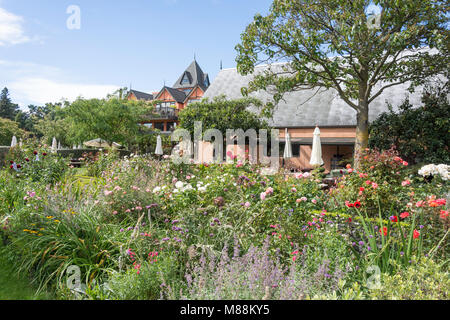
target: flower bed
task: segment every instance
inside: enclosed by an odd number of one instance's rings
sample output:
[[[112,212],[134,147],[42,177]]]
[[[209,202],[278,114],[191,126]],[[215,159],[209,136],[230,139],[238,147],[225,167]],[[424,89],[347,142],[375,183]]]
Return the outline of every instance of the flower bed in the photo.
[[[261,174],[261,168],[244,163],[204,165],[173,164],[169,159],[160,162],[144,156],[132,156],[121,159],[114,154],[102,155],[82,169],[65,168],[58,177],[52,174],[57,158],[47,154],[39,164],[33,162],[28,168],[7,168],[0,172],[0,217],[2,238],[7,245],[7,254],[17,262],[17,270],[27,272],[43,288],[55,290],[60,298],[131,299],[334,299],[351,299],[376,298],[377,284],[398,282],[398,278],[388,278],[408,267],[425,274],[430,269],[446,274],[433,263],[447,260],[448,213],[443,195],[448,191],[447,181],[437,179],[428,184],[423,177],[409,171],[407,164],[393,153],[382,154],[370,151],[366,156],[361,172],[347,167],[348,174],[340,179],[331,191],[322,191],[319,186],[320,178],[316,173],[289,175],[283,173],[267,176]],[[70,270],[78,270],[79,292],[68,282]],[[431,297],[447,298],[445,291],[438,289]],[[11,158],[27,157],[31,149],[21,154],[11,154]],[[384,276],[373,280],[372,272],[378,272]],[[24,160],[10,160],[17,164]]]

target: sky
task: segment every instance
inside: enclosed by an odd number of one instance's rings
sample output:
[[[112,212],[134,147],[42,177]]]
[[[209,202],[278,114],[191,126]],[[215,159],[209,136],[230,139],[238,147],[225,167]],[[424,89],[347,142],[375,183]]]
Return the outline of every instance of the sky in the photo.
[[[194,54],[203,71],[209,73],[211,82],[220,70],[220,60],[225,68],[234,68],[236,55],[235,46],[239,43],[241,35],[256,13],[267,14],[272,0],[82,0],[0,0],[0,88],[8,87],[12,100],[24,109],[30,104],[42,105],[48,102],[58,102],[64,99],[73,100],[80,95],[86,98],[101,98],[121,87],[131,87],[136,90],[150,93],[160,90],[164,84],[171,86],[194,59]]]

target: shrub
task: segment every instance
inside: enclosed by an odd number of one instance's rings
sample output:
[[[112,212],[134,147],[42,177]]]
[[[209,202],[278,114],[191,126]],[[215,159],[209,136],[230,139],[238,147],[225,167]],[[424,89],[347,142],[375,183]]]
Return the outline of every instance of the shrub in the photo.
[[[378,290],[370,290],[369,297],[373,299],[394,300],[447,300],[449,296],[450,281],[449,274],[443,266],[436,263],[430,259],[423,259],[406,268],[399,267],[398,272],[393,275],[385,274],[381,274],[381,281],[382,287]]]

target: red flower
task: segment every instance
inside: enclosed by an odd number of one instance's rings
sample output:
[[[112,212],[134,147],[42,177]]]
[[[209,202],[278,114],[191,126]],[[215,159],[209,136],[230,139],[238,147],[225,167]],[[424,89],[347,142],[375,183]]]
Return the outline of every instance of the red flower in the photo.
[[[35,151],[33,153],[34,155],[38,155],[36,154],[39,152]]]
[[[346,206],[350,208],[354,206],[354,204],[349,202],[350,201],[346,201],[345,204]]]
[[[10,169],[13,169],[14,168],[12,164],[10,167]]]
[[[362,192],[366,189],[363,187],[361,187],[359,188],[360,192]]]
[[[27,162],[31,161],[27,158],[24,160]]]
[[[350,223],[352,222],[352,218],[350,218],[352,217],[348,218],[347,222]]]
[[[391,219],[390,220],[393,222],[398,222],[398,220],[397,216],[393,216],[389,218]]]
[[[403,219],[407,218],[409,215],[409,213],[408,212],[404,212],[400,214],[400,217]]]
[[[440,218],[442,219],[446,219],[448,216],[449,212],[445,210],[441,210],[440,213]]]
[[[387,236],[387,227],[383,227],[383,232],[384,236]],[[381,229],[379,229],[379,233],[381,234]]]
[[[413,234],[413,238],[416,239],[420,237],[420,232],[418,230],[414,230]]]
[[[46,156],[47,156],[47,152],[46,154],[45,152],[41,155]]]
[[[360,208],[361,206],[361,205],[360,201],[356,201],[353,205],[355,208]]]
[[[408,162],[404,161],[401,163],[405,166],[408,166]]]
[[[18,166],[17,164],[17,168],[20,169],[21,167],[20,163]]]
[[[13,162],[11,159],[10,164],[14,164],[14,160]]]

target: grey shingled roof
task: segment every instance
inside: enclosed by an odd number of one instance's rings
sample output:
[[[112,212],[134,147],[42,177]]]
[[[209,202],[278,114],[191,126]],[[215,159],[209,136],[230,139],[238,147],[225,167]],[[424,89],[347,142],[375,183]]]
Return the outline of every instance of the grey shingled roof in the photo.
[[[164,87],[161,91],[160,93],[167,89],[167,90],[177,102],[182,103],[184,102],[186,98],[186,94],[182,91],[169,87]]]
[[[342,126],[356,126],[356,111],[346,104],[339,96],[335,89],[322,89],[316,94],[317,89],[310,90],[298,91],[286,94],[283,100],[276,107],[272,118],[268,121],[270,125],[276,128],[293,127],[312,127],[318,125],[323,127]],[[246,87],[254,75],[243,76],[239,75],[236,68],[221,70],[208,89],[203,96],[210,99],[220,95],[224,95],[229,99],[238,99],[243,97],[241,93],[241,88]],[[397,108],[403,101],[406,96],[409,96],[410,102],[416,106],[421,105],[421,90],[417,90],[411,95],[407,90],[408,84],[394,86],[387,89],[371,103],[369,111],[369,121],[373,121],[382,113],[388,110],[386,100],[392,104],[394,111],[398,110]],[[271,101],[271,95],[265,91],[258,91],[249,95],[259,99],[264,102]],[[255,74],[266,70],[270,66],[264,65],[255,68]],[[282,68],[285,63],[278,63],[271,66],[274,71],[278,68]]]
[[[207,76],[202,70],[196,61],[194,60],[189,66],[182,74],[172,87],[176,89],[192,88],[198,85],[199,86],[201,87],[203,91],[206,91],[207,87],[205,87],[204,83]],[[185,74],[187,75],[191,83],[184,85],[181,84]]]
[[[139,100],[143,100],[148,101],[153,100],[153,95],[151,94],[146,93],[135,90],[130,90],[129,93],[133,93],[136,97]]]

